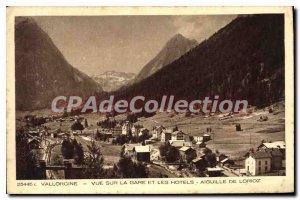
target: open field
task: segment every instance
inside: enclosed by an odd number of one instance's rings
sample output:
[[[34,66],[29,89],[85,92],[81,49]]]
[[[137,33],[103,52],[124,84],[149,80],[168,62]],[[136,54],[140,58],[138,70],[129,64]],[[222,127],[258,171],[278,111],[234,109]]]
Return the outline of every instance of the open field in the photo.
[[[221,116],[216,115],[208,117],[197,115],[186,117],[182,114],[166,113],[157,113],[155,116],[147,118],[139,118],[138,122],[151,131],[153,126],[162,125],[167,128],[171,128],[176,126],[185,133],[195,136],[202,136],[205,132],[207,128],[212,128],[212,140],[207,143],[207,146],[213,150],[218,150],[233,157],[242,155],[251,148],[255,148],[260,144],[262,140],[268,141],[285,140],[285,120],[284,103],[279,101],[274,107],[274,113],[269,113],[267,109],[258,110],[248,115],[242,113],[240,114],[235,114],[232,118],[224,120],[219,120]],[[259,122],[260,116],[268,116],[268,121]],[[235,124],[241,124],[242,131],[236,131]]]
[[[104,157],[104,163],[107,165],[112,165],[118,162],[120,158],[121,146],[117,145],[114,145],[103,142],[97,141],[95,142],[101,147],[101,151]],[[87,145],[90,145],[90,141],[85,140],[81,137],[79,136],[77,136],[75,137],[78,142],[82,144],[83,148],[84,151],[88,151]]]

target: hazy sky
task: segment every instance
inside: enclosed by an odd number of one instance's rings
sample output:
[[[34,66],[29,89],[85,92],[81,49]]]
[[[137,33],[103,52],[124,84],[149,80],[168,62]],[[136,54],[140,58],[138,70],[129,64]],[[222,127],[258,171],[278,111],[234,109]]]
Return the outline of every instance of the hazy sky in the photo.
[[[55,17],[33,17],[43,30],[46,31],[53,41],[63,54],[69,63],[80,70],[90,75],[95,74],[99,74],[109,70],[138,73],[145,64],[155,56],[169,39],[175,34],[180,33],[184,36],[191,39],[195,39],[199,42],[207,38],[234,19],[235,15],[226,15],[205,16],[196,15],[192,16],[115,16]]]

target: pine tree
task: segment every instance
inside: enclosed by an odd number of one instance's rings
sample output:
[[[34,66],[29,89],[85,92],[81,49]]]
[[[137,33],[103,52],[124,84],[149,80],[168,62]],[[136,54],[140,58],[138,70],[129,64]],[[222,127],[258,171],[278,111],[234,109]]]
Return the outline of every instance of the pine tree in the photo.
[[[101,152],[101,150],[94,140],[92,140],[90,145],[87,145],[88,149],[88,154],[84,162],[86,167],[85,172],[84,170],[85,178],[91,179],[95,179],[104,178],[105,176],[105,171],[103,168],[104,158]]]
[[[86,118],[84,122],[84,127],[87,128],[88,127],[88,123]]]
[[[83,164],[84,160],[84,152],[81,144],[77,144],[75,147],[74,151],[76,152],[74,152],[75,156],[75,162],[78,164]]]

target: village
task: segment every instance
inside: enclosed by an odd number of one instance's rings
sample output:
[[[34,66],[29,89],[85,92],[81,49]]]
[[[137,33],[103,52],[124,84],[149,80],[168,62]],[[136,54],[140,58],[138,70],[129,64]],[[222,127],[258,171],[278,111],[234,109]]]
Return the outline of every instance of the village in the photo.
[[[22,127],[28,127],[23,132],[26,136],[28,151],[35,156],[39,177],[45,179],[58,179],[87,178],[79,172],[85,168],[84,160],[90,156],[88,152],[92,142],[98,146],[104,159],[102,166],[106,171],[113,171],[122,158],[128,158],[134,163],[138,163],[145,167],[144,174],[139,178],[146,177],[156,178],[163,177],[194,177],[249,176],[273,176],[285,174],[285,140],[271,140],[268,136],[257,142],[251,142],[251,140],[259,140],[250,135],[250,146],[241,141],[241,145],[237,144],[225,145],[219,142],[218,128],[212,124],[205,123],[201,125],[202,129],[196,134],[187,132],[185,128],[180,129],[181,124],[171,126],[159,125],[156,120],[137,116],[129,113],[121,118],[117,116],[102,116],[100,120],[98,115],[91,118],[91,114],[80,115],[39,117],[34,115],[26,115],[16,121],[22,123]],[[238,117],[228,113],[218,118],[218,122],[231,127],[234,134],[246,134],[244,129],[240,122],[228,125],[227,120],[237,120]],[[257,122],[263,123],[272,119],[275,114],[265,111],[270,114],[260,115],[255,114],[242,116],[245,121],[254,115]],[[239,156],[225,149],[228,146],[243,148],[243,151],[239,151]],[[156,122],[154,127],[145,124],[151,120]],[[215,116],[201,116],[201,120],[206,120]],[[68,149],[74,149],[74,151],[68,152]],[[191,122],[188,127],[192,128]],[[243,136],[245,141],[248,137]]]

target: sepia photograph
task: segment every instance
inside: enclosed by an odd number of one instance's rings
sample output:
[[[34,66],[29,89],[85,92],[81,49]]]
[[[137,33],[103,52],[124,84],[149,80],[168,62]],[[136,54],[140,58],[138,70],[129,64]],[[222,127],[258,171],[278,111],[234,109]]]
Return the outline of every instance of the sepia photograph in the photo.
[[[260,187],[270,183],[273,178],[276,185],[264,191],[268,192],[293,192],[294,176],[294,113],[293,36],[293,12],[291,7],[259,8],[240,9],[220,8],[213,9],[193,8],[153,8],[136,10],[128,8],[118,8],[93,10],[85,7],[80,15],[65,8],[50,9],[46,12],[33,12],[34,8],[17,8],[8,8],[8,61],[9,65],[7,91],[11,98],[8,102],[8,124],[7,159],[8,175],[12,181],[9,191],[19,193],[48,193],[46,188],[65,187],[78,188],[70,190],[57,188],[62,193],[169,193],[211,193],[213,189],[205,191],[194,188],[209,187],[213,184],[233,184],[243,183],[244,189],[233,191],[237,193],[246,191],[247,184],[253,184],[253,192],[264,192]],[[162,191],[148,191],[155,184],[163,184]],[[103,183],[111,192],[102,192],[98,189]],[[113,186],[123,184],[133,188],[127,190]],[[138,186],[147,188],[144,192],[131,190]],[[224,192],[232,193],[229,185],[225,185]],[[92,187],[87,190],[79,188],[80,181],[84,181],[82,187]],[[193,185],[193,189],[188,189],[189,185]],[[98,190],[90,189],[97,186]]]

